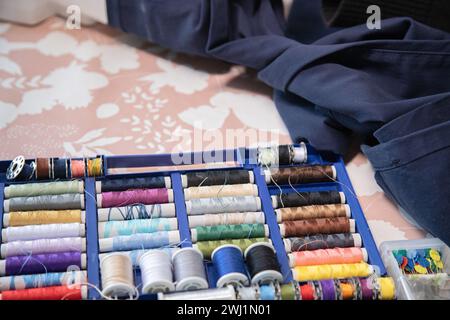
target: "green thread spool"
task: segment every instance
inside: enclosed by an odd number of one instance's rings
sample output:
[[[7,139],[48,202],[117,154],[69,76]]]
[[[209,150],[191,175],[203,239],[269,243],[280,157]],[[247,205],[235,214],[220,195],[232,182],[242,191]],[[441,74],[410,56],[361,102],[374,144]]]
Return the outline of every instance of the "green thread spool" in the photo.
[[[63,181],[44,183],[36,183],[26,184],[12,185],[5,188],[4,193],[6,199],[17,197],[28,197],[44,195],[55,195],[64,194],[83,193],[84,188],[83,181],[73,180],[71,181]]]
[[[193,244],[198,241],[223,240],[230,239],[243,239],[247,238],[268,237],[269,233],[268,226],[263,224],[241,224],[237,225],[226,225],[206,226],[202,226],[191,229],[191,235]]]
[[[295,283],[293,282],[289,282],[291,283],[281,285],[281,296],[282,300],[297,300],[297,291],[295,287]]]
[[[251,245],[258,242],[270,242],[269,238],[251,238],[249,239],[236,239],[222,240],[204,241],[200,241],[192,246],[196,248],[202,252],[205,259],[210,260],[212,252],[219,246],[228,244],[237,245],[243,252]]]

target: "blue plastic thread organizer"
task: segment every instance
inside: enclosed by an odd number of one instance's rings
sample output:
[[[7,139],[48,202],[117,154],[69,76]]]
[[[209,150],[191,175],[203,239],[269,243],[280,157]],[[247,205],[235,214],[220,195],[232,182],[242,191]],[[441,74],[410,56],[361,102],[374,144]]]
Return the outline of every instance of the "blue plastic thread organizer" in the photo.
[[[292,281],[292,276],[270,196],[279,193],[278,187],[266,184],[264,177],[261,173],[261,168],[255,164],[254,157],[256,153],[254,149],[235,149],[233,150],[224,150],[184,153],[183,158],[190,164],[212,164],[209,160],[219,156],[219,158],[234,162],[234,166],[224,166],[205,169],[180,169],[133,173],[113,174],[108,173],[110,169],[123,169],[153,167],[171,167],[179,165],[172,162],[173,154],[149,155],[103,156],[103,168],[104,176],[96,179],[103,180],[112,177],[117,178],[155,176],[170,176],[171,178],[181,243],[181,247],[191,247],[191,238],[181,178],[181,174],[191,171],[247,169],[253,171],[267,225],[269,226],[270,238],[276,250],[277,256],[285,282]],[[308,165],[319,164],[331,164],[335,166],[337,173],[337,182],[294,185],[296,191],[343,191],[351,210],[352,217],[356,222],[356,232],[360,233],[363,245],[368,253],[368,263],[377,267],[380,275],[385,275],[386,271],[375,243],[346,171],[344,163],[341,157],[333,154],[320,154],[308,145]],[[99,266],[99,248],[97,224],[97,208],[95,198],[95,184],[96,178],[85,177],[85,194],[87,257],[87,270],[89,283],[101,289],[101,276]],[[25,182],[7,182],[5,174],[10,161],[0,161],[0,200],[3,202],[5,184],[19,184]],[[216,274],[212,264],[205,262],[210,288],[215,287]],[[99,299],[100,295],[95,289],[89,288],[88,299]],[[0,227],[3,228],[3,204],[0,208]],[[294,192],[291,186],[281,186],[283,192]],[[135,282],[140,283],[140,273],[138,269],[135,273]],[[155,299],[155,295],[142,295],[141,299]],[[38,182],[47,182],[42,179]]]

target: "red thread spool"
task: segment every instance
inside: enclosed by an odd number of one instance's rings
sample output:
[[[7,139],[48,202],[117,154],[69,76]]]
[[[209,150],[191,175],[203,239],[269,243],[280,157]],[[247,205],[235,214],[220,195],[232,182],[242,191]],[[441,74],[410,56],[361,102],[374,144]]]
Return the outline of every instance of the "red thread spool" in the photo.
[[[18,290],[13,290],[3,291],[0,295],[0,300],[81,300],[83,295],[82,294],[81,288],[72,288],[65,286],[52,286],[54,287],[37,288]]]
[[[315,300],[315,296],[314,293],[315,289],[312,283],[305,283],[307,284],[300,285],[300,289],[301,297],[302,300]]]

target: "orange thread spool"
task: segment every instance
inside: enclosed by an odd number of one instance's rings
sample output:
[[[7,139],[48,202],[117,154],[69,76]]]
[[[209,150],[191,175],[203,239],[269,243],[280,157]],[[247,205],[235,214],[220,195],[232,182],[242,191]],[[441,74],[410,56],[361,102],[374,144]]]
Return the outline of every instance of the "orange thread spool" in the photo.
[[[72,178],[77,178],[84,177],[85,175],[85,161],[83,160],[71,160],[71,174]]]
[[[352,283],[340,282],[340,287],[341,295],[343,300],[352,300],[354,297],[355,288],[353,284]]]
[[[319,250],[308,251],[304,251],[292,252],[292,259],[291,261],[292,267],[299,266],[318,265],[333,264],[358,263],[366,260],[362,248],[351,247],[349,248],[319,249]]]
[[[80,288],[71,288],[67,286],[52,286],[54,287],[37,288],[18,290],[13,290],[3,291],[0,295],[0,300],[64,300],[82,300],[82,293]]]
[[[314,293],[315,289],[312,283],[305,283],[307,284],[300,285],[300,289],[301,297],[302,300],[315,300],[315,295]]]

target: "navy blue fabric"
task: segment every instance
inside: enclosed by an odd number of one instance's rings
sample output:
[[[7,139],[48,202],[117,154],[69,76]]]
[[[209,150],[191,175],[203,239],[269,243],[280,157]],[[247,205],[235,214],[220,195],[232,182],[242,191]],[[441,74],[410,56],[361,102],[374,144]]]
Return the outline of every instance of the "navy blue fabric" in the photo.
[[[413,216],[433,216],[433,224],[423,222],[425,227],[446,240],[450,232],[450,224],[434,223],[449,215],[448,206],[449,198],[447,188],[423,189],[404,176],[409,172],[412,176],[418,165],[426,167],[434,166],[433,180],[445,174],[449,167],[450,155],[434,148],[440,139],[446,139],[445,122],[438,124],[427,123],[419,116],[413,116],[416,111],[431,108],[439,101],[447,101],[450,96],[450,34],[428,27],[409,18],[395,18],[382,21],[382,30],[370,30],[364,25],[343,29],[327,27],[322,17],[320,0],[295,0],[287,23],[283,18],[281,0],[107,0],[110,24],[164,46],[183,52],[216,58],[256,69],[261,80],[274,88],[274,99],[293,139],[305,138],[318,149],[345,154],[354,133],[370,140],[378,137],[380,144],[365,151],[377,170],[377,178],[383,189]],[[381,153],[392,154],[406,151],[404,147],[395,152],[397,138],[410,146],[412,154],[422,154],[411,141],[429,138],[432,144],[427,155],[418,156],[415,166],[406,164],[387,175]],[[433,193],[425,204],[433,207],[433,212],[409,198],[417,196],[416,192]],[[409,115],[408,132],[399,133],[394,126],[403,126],[403,115]],[[441,112],[444,119],[450,120],[450,111],[444,108]],[[439,160],[437,155],[448,157]],[[447,206],[438,204],[446,201]]]

